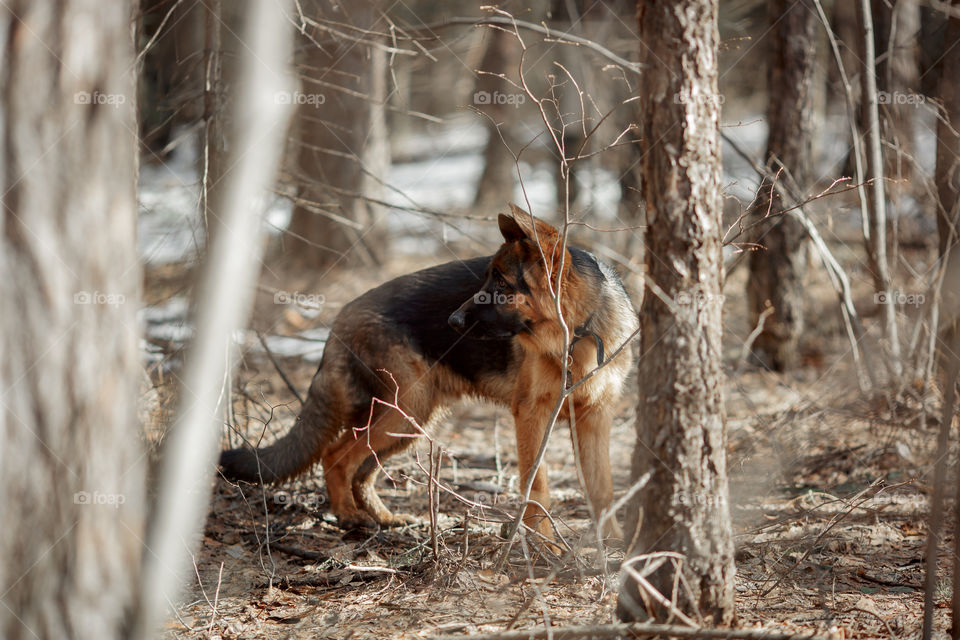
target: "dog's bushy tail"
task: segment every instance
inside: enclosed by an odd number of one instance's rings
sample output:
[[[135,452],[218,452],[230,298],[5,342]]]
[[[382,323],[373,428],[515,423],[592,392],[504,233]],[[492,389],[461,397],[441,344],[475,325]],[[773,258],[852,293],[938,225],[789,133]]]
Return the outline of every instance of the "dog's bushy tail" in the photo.
[[[219,464],[224,477],[230,480],[239,480],[255,483],[273,483],[297,476],[311,467],[321,456],[324,448],[331,439],[330,425],[324,410],[310,395],[291,430],[277,442],[263,449],[240,448],[223,451],[220,456]]]

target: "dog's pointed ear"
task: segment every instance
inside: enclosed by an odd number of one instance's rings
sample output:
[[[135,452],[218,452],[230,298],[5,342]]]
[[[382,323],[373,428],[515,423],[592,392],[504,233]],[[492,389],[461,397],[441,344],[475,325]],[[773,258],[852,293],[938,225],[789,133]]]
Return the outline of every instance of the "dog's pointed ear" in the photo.
[[[560,234],[558,230],[548,223],[533,216],[528,212],[513,203],[509,203],[511,211],[512,218],[520,228],[524,234],[526,238],[539,240],[541,244],[545,245],[550,244],[555,244],[559,238]]]
[[[506,242],[522,241],[528,237],[525,231],[517,222],[515,218],[501,213],[498,217],[498,223],[501,234]]]
[[[560,263],[562,240],[560,231],[548,223],[535,217],[513,203],[509,203],[512,216],[511,220],[518,227],[525,238],[531,243],[535,245],[539,244],[540,249],[547,260],[550,272],[555,274]],[[568,250],[566,262],[568,268],[571,261]],[[501,220],[501,231],[503,231],[503,225]]]

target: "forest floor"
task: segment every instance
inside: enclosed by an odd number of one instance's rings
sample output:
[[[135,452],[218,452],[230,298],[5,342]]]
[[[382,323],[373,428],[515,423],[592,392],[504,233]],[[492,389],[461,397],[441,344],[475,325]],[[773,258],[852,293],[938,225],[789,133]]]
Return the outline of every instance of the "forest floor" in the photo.
[[[547,449],[554,515],[575,551],[559,557],[515,545],[502,572],[493,568],[504,545],[500,525],[515,513],[518,491],[512,419],[504,409],[487,404],[459,405],[432,435],[443,452],[438,516],[435,531],[429,525],[428,442],[386,461],[378,490],[390,508],[422,517],[423,524],[365,534],[342,531],[326,510],[326,496],[320,472],[265,490],[218,480],[188,594],[168,621],[166,638],[409,638],[550,626],[601,624],[614,621],[621,552],[598,550],[578,481],[567,428],[559,424]],[[780,376],[740,361],[741,349],[750,331],[745,319],[744,267],[733,272],[726,283],[724,354],[731,508],[735,528],[737,624],[774,631],[811,631],[835,638],[904,638],[917,635],[922,615],[923,557],[940,398],[936,387],[921,399],[919,382],[898,397],[861,393],[833,293],[819,266],[811,268],[809,289],[810,327],[804,339],[802,367]],[[246,352],[234,382],[234,424],[249,437],[269,440],[289,429],[299,405],[263,352]],[[358,269],[324,280],[324,307],[315,319],[271,303],[279,283],[262,280],[253,325],[277,335],[328,324],[339,308],[361,290],[429,262],[410,258],[391,262],[386,270]],[[628,487],[630,459],[635,439],[636,380],[632,377],[612,430],[611,463],[618,496]],[[154,368],[150,424],[153,438],[169,424],[176,377]],[[146,296],[153,305],[182,290],[183,269],[169,265],[148,270]],[[277,362],[300,392],[304,394],[317,363],[278,355]],[[936,615],[937,638],[949,631],[950,566],[946,552]],[[873,308],[866,285],[857,285],[858,309]],[[224,447],[239,442],[225,430]]]

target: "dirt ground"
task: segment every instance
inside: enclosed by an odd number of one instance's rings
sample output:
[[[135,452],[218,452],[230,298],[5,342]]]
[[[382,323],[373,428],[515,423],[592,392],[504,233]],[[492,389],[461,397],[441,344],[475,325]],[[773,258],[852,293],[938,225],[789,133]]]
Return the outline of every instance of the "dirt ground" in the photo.
[[[518,490],[511,416],[504,410],[488,404],[457,406],[433,436],[436,449],[443,452],[436,529],[430,527],[427,482],[429,442],[387,461],[379,492],[390,508],[422,517],[422,525],[364,534],[341,531],[325,508],[326,493],[319,472],[268,490],[217,482],[193,580],[166,627],[169,638],[408,638],[614,621],[620,551],[599,552],[576,476],[568,430],[559,424],[547,453],[555,515],[574,551],[558,558],[516,544],[503,571],[494,570],[503,547],[502,524],[515,513]],[[740,359],[749,330],[744,319],[744,268],[732,272],[726,285],[725,358],[732,512],[736,539],[738,625],[781,631],[814,631],[836,638],[905,638],[918,634],[922,613],[923,552],[940,397],[936,387],[920,398],[919,383],[898,398],[860,392],[834,295],[818,266],[810,272],[810,330],[803,343],[804,367],[786,375],[769,374]],[[264,354],[247,353],[234,382],[234,424],[249,437],[270,439],[287,430],[299,405]],[[309,320],[289,310],[278,316],[267,300],[275,283],[262,283],[253,325],[281,334],[328,322],[342,304],[388,275],[359,270],[338,276],[325,288],[326,304],[320,318]],[[629,484],[629,463],[634,441],[635,382],[632,378],[614,424],[611,460],[616,490],[622,493]],[[147,299],[160,300],[178,288],[183,275],[169,270],[147,274]],[[949,631],[950,570],[945,556],[936,620],[939,638]],[[315,366],[296,358],[277,358],[298,391],[305,392]],[[161,430],[168,418],[174,378],[153,375],[161,399],[152,424]],[[416,264],[408,259],[389,266],[390,275],[412,269]],[[224,447],[239,441],[225,430]],[[865,285],[857,285],[860,298],[871,295]]]

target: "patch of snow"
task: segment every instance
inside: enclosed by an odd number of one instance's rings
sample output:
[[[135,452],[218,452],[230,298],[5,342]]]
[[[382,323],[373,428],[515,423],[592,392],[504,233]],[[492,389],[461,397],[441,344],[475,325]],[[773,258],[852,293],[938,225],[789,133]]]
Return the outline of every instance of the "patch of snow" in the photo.
[[[733,196],[742,201],[748,203],[752,201],[760,184],[760,179],[749,162],[742,158],[726,141],[722,141],[722,182],[725,194]],[[760,159],[764,152],[768,135],[767,121],[760,116],[741,121],[735,125],[727,124],[722,125],[723,132],[748,154],[755,159]]]
[[[460,114],[445,118],[444,123],[430,123],[427,127],[425,135],[420,132],[398,136],[391,140],[392,157],[404,160],[411,158],[422,158],[469,153],[485,147],[488,137],[488,132],[480,119],[471,114]]]
[[[481,153],[459,154],[444,152],[434,158],[401,164],[393,165],[388,175],[388,183],[407,196],[392,190],[388,191],[385,198],[389,203],[404,206],[418,206],[429,209],[464,208],[473,203],[475,187],[483,168],[483,159]],[[416,215],[420,221],[427,222],[426,218]],[[390,224],[394,224],[391,216]]]
[[[138,313],[138,319],[144,326],[144,334],[147,340],[183,343],[192,338],[194,334],[194,328],[188,321],[189,302],[185,296],[174,296],[160,305],[143,307]]]
[[[141,341],[141,352],[146,363],[157,362],[164,357],[163,349],[150,341],[158,341],[184,344],[194,337],[194,326],[188,321],[189,303],[185,296],[174,296],[160,305],[145,307],[138,312],[138,319],[144,326],[145,339]],[[273,354],[283,357],[300,357],[310,362],[319,362],[330,331],[326,327],[306,330],[292,336],[271,335],[264,337],[268,347]],[[233,342],[248,352],[265,353],[255,332],[245,330],[234,333]]]
[[[281,336],[277,335],[265,336],[264,340],[270,352],[279,357],[298,357],[306,361],[318,363],[322,357],[326,342],[331,332],[328,328],[316,328],[304,331],[292,336]],[[244,333],[243,338],[238,340],[248,352],[265,353],[264,349],[255,333],[249,331]]]

